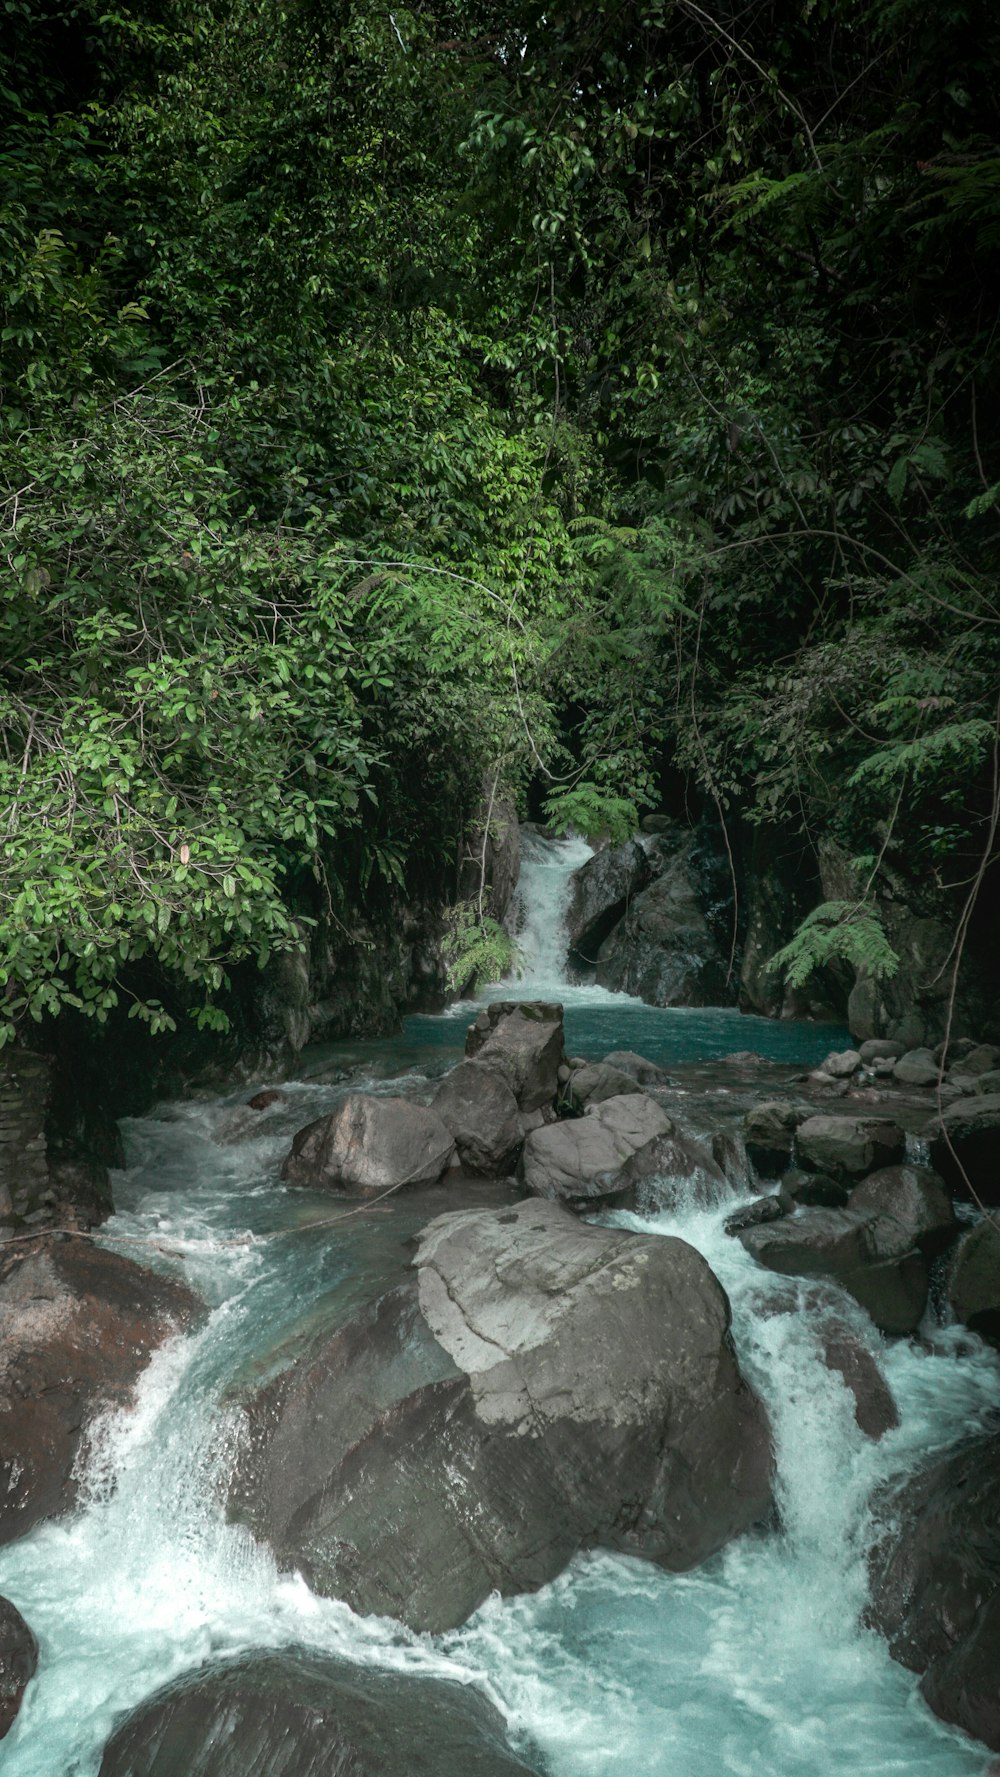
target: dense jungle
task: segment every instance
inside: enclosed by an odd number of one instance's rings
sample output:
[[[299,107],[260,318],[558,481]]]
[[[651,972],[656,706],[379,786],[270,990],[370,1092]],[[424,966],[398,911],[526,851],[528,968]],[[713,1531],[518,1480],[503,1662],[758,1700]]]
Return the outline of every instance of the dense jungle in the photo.
[[[982,0],[929,9],[915,0],[539,9],[163,3],[121,9],[12,0],[5,6],[1,448],[6,569],[0,673],[3,1025],[6,1040],[66,1007],[101,1021],[115,1005],[152,1027],[225,1025],[224,983],[234,963],[296,948],[320,911],[346,926],[400,893],[451,908],[452,955],[489,965],[502,941],[457,864],[485,796],[509,795],[549,827],[626,838],[650,809],[702,814],[722,833],[736,877],[762,842],[805,887],[781,959],[794,984],[832,963],[888,982],[901,960],[885,906],[910,882],[948,925],[942,981],[983,917],[998,818],[997,289],[1000,239],[996,13]]]

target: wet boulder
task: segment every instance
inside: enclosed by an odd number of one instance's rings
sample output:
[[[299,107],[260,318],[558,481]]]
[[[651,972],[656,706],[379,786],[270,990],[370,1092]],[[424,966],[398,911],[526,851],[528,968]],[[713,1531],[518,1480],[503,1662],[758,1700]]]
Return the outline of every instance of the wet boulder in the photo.
[[[662,871],[650,885],[633,898],[626,913],[602,943],[597,956],[596,980],[600,986],[633,994],[654,1006],[696,1006],[733,1004],[736,992],[735,979],[730,977],[727,939],[717,932],[718,897],[716,880],[705,873],[705,859],[693,834],[679,832],[676,843],[660,840],[656,862]]]
[[[672,1127],[667,1131],[654,1137],[635,1152],[607,1182],[615,1204],[644,1214],[700,1206],[710,1207],[733,1195],[733,1187],[707,1147]]]
[[[571,1105],[582,1111],[588,1105],[602,1102],[612,1097],[631,1094],[637,1090],[637,1083],[632,1076],[605,1062],[588,1063],[571,1070],[564,1089],[564,1096]]]
[[[991,1342],[1000,1346],[1000,1229],[993,1220],[986,1219],[963,1233],[949,1264],[945,1289],[946,1299],[957,1321]]]
[[[729,1131],[716,1131],[711,1138],[711,1154],[716,1165],[735,1190],[745,1192],[754,1188],[745,1144],[741,1136]]]
[[[864,1435],[876,1441],[900,1423],[895,1401],[872,1346],[873,1340],[870,1330],[856,1324],[838,1292],[823,1283],[789,1291],[788,1296],[771,1303],[765,1312],[805,1316],[826,1367],[838,1375],[852,1397],[855,1422]]]
[[[818,1331],[824,1360],[828,1368],[838,1373],[853,1397],[855,1422],[864,1434],[875,1441],[900,1424],[899,1415],[893,1395],[874,1355],[854,1328],[845,1319],[827,1317]]]
[[[827,1278],[840,1284],[868,1313],[882,1332],[902,1335],[916,1331],[926,1306],[928,1293],[927,1261],[915,1245],[911,1230],[890,1215],[848,1208],[843,1210],[815,1208],[767,1225],[748,1228],[739,1237],[747,1249],[764,1267],[785,1275]]]
[[[499,1712],[471,1685],[411,1672],[363,1667],[299,1648],[243,1656],[175,1681],[142,1704],[117,1729],[105,1749],[99,1777],[300,1777],[479,1777],[526,1777],[540,1766],[526,1761],[512,1748]]]
[[[1000,1205],[1000,1094],[986,1094],[962,1099],[947,1107],[925,1132],[930,1141],[930,1161],[952,1191],[961,1196],[968,1197],[970,1188],[986,1205]]]
[[[873,1553],[870,1621],[888,1640],[893,1657],[922,1676],[921,1689],[934,1712],[1000,1752],[1000,1434],[979,1436],[926,1468],[883,1500],[884,1513],[892,1527]]]
[[[784,1100],[768,1100],[751,1107],[744,1119],[743,1132],[747,1156],[760,1178],[777,1178],[791,1163],[796,1129],[812,1115],[812,1107],[794,1104]]]
[[[671,1082],[669,1074],[657,1064],[635,1052],[626,1050],[612,1052],[604,1057],[605,1065],[613,1067],[628,1075],[636,1084],[644,1088],[655,1088],[661,1086],[669,1086]]]
[[[768,1509],[772,1449],[765,1412],[740,1374],[730,1339],[728,1299],[701,1256],[683,1241],[582,1224],[557,1204],[529,1201],[508,1209],[461,1211],[434,1219],[419,1236],[411,1275],[344,1326],[313,1329],[309,1348],[242,1403],[243,1429],[230,1498],[233,1510],[318,1592],[346,1599],[358,1612],[396,1616],[417,1630],[441,1631],[460,1623],[491,1593],[533,1590],[555,1577],[579,1548],[606,1546],[682,1570],[697,1564]]]
[[[907,1165],[886,1167],[870,1175],[850,1192],[848,1207],[855,1212],[892,1217],[907,1236],[910,1244],[929,1256],[935,1256],[946,1249],[957,1236],[958,1227],[951,1199],[940,1178],[930,1169]]]
[[[15,1539],[35,1525],[68,1509],[77,1497],[76,1463],[90,1418],[104,1408],[124,1405],[130,1400],[135,1382],[157,1347],[173,1332],[192,1325],[202,1308],[187,1286],[83,1239],[54,1236],[26,1247],[0,1249],[0,1543]]]
[[[468,1171],[488,1176],[503,1176],[514,1168],[523,1140],[520,1112],[513,1094],[502,1074],[478,1061],[465,1060],[448,1074],[434,1096],[431,1108],[454,1138],[461,1163]]]
[[[561,1201],[578,1208],[593,1209],[606,1202],[615,1202],[626,1187],[615,1182],[620,1169],[628,1158],[655,1137],[673,1132],[672,1121],[656,1102],[642,1093],[628,1093],[591,1105],[582,1118],[559,1121],[528,1134],[522,1154],[521,1169],[525,1186],[534,1196]]]
[[[562,1006],[556,1003],[497,1001],[483,1009],[469,1028],[466,1041],[466,1057],[500,1073],[512,1092],[522,1113],[528,1113],[553,1104],[559,1085],[559,1069],[565,1060]]]
[[[600,945],[627,911],[632,898],[650,882],[652,871],[647,850],[637,841],[633,840],[619,846],[603,848],[575,872],[571,879],[570,898],[565,920],[570,955],[587,964],[595,964]]]
[[[456,1149],[452,1133],[435,1111],[401,1098],[351,1094],[330,1114],[311,1123],[297,1133],[280,1175],[288,1184],[342,1192],[351,1196],[368,1197],[402,1185],[416,1186],[436,1183],[454,1160]]]
[[[8,1733],[18,1713],[25,1688],[34,1674],[38,1664],[38,1645],[35,1636],[17,1609],[9,1600],[0,1595],[0,1740]]]
[[[723,1225],[724,1231],[729,1236],[735,1236],[747,1229],[782,1219],[791,1212],[794,1206],[792,1201],[782,1190],[772,1194],[760,1196],[727,1217]]]
[[[798,1125],[795,1134],[795,1152],[799,1165],[805,1169],[828,1173],[836,1178],[856,1180],[877,1169],[890,1166],[903,1159],[905,1148],[905,1134],[897,1125],[883,1119],[832,1114],[810,1116]]]

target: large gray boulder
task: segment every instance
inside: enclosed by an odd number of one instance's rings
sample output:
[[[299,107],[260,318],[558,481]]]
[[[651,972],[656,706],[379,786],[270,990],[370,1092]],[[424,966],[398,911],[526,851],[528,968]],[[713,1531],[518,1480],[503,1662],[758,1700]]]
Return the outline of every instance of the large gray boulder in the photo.
[[[770,1496],[771,1447],[765,1412],[740,1375],[730,1338],[728,1299],[700,1255],[681,1241],[580,1224],[558,1205],[533,1201],[500,1211],[464,1211],[435,1218],[419,1238],[411,1276],[343,1327],[313,1332],[311,1348],[243,1403],[244,1426],[230,1501],[238,1515],[317,1591],[346,1599],[356,1610],[397,1616],[417,1630],[444,1630],[462,1622],[495,1589],[505,1594],[537,1588],[554,1577],[578,1549],[600,1545],[648,1558],[677,1571],[695,1565],[762,1516]]]
[[[455,1158],[455,1143],[450,1130],[435,1111],[401,1098],[351,1094],[330,1114],[313,1122],[297,1133],[280,1174],[286,1183],[368,1197],[402,1185],[416,1186],[436,1183]]]
[[[660,875],[632,900],[627,912],[603,942],[597,956],[596,981],[611,990],[627,992],[657,1006],[703,1006],[735,1003],[737,979],[729,972],[727,947],[716,931],[717,896],[699,868],[699,853],[694,834],[679,829],[675,841],[659,841]]]
[[[119,1726],[105,1748],[99,1777],[446,1777],[527,1777],[541,1768],[520,1758],[510,1745],[500,1713],[475,1688],[437,1677],[354,1666],[345,1661],[299,1649],[246,1655],[199,1673],[185,1675],[146,1701]]]
[[[594,965],[601,943],[627,911],[632,900],[650,881],[652,874],[648,852],[640,842],[632,840],[622,845],[601,849],[573,874],[565,921],[570,955],[586,964]]]
[[[522,1113],[529,1113],[552,1105],[557,1094],[559,1069],[565,1062],[562,1006],[556,1003],[532,1001],[497,1001],[483,1009],[466,1033],[466,1057],[498,1072],[511,1090]]]
[[[626,1093],[589,1106],[582,1118],[560,1121],[530,1133],[525,1142],[521,1163],[524,1185],[534,1196],[561,1201],[573,1207],[592,1209],[607,1201],[614,1201],[621,1190],[613,1181],[625,1161],[654,1138],[672,1132],[674,1123],[655,1101],[642,1093]]]
[[[16,1607],[7,1599],[0,1595],[0,1740],[7,1735],[18,1713],[25,1688],[34,1674],[38,1660],[38,1645],[35,1636]]]
[[[202,1306],[185,1285],[85,1240],[54,1236],[32,1245],[0,1249],[0,1543],[12,1541],[43,1520],[59,1515],[76,1502],[78,1487],[77,1462],[90,1418],[103,1409],[130,1402],[135,1383],[154,1351],[172,1333],[193,1324]]]
[[[739,1237],[746,1248],[764,1267],[782,1274],[826,1278],[837,1282],[865,1309],[882,1332],[901,1335],[916,1331],[926,1307],[928,1292],[928,1264],[915,1242],[911,1228],[897,1221],[893,1215],[848,1208],[842,1210],[816,1208],[740,1232]]]
[[[704,1144],[672,1128],[647,1142],[633,1154],[606,1184],[616,1206],[647,1214],[697,1206],[713,1206],[734,1194],[734,1187]]]
[[[799,1163],[804,1169],[824,1172],[836,1178],[856,1180],[878,1169],[893,1165],[902,1160],[905,1152],[905,1134],[899,1126],[884,1119],[827,1114],[810,1117],[799,1124],[795,1134],[795,1152]]]
[[[434,1096],[431,1107],[454,1138],[462,1165],[469,1171],[488,1176],[501,1176],[513,1170],[523,1141],[520,1113],[513,1093],[501,1074],[479,1061],[465,1060],[448,1074]]]
[[[929,1139],[931,1163],[957,1195],[968,1197],[971,1190],[985,1205],[1000,1205],[1000,1094],[986,1094],[962,1099],[950,1106],[933,1121],[925,1133]]]
[[[947,1248],[957,1236],[959,1229],[951,1199],[940,1178],[930,1169],[908,1165],[898,1165],[884,1168],[870,1174],[850,1192],[847,1207],[853,1211],[880,1217],[891,1217],[905,1233],[909,1243],[931,1258]]]
[[[893,1526],[873,1553],[871,1621],[888,1640],[892,1657],[923,1675],[921,1688],[933,1711],[1000,1752],[1000,1436],[995,1433],[975,1438],[919,1473],[884,1500],[885,1519]]]

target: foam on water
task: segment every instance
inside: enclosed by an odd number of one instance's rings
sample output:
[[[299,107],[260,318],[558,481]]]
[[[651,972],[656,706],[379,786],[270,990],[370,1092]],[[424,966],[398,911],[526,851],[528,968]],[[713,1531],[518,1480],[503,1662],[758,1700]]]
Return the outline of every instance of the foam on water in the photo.
[[[875,1534],[870,1512],[874,1488],[996,1414],[1000,1363],[986,1348],[962,1357],[948,1334],[931,1350],[884,1344],[860,1309],[832,1290],[830,1313],[849,1324],[882,1364],[900,1409],[901,1426],[875,1445],[855,1424],[852,1395],[822,1359],[815,1309],[795,1311],[796,1287],[755,1267],[740,1244],[721,1233],[722,1211],[696,1210],[645,1221],[619,1214],[617,1223],[683,1236],[704,1253],[731,1296],[740,1362],[768,1405],[775,1437],[780,1528],[740,1538],[694,1574],[667,1575],[634,1560],[601,1553],[579,1558],[538,1596],[490,1604],[444,1645],[482,1665],[549,1755],[555,1777],[767,1777],[954,1777],[986,1770],[986,1751],[934,1720],[920,1700],[913,1676],[891,1661],[882,1639],[858,1626],[867,1593],[866,1552]]]

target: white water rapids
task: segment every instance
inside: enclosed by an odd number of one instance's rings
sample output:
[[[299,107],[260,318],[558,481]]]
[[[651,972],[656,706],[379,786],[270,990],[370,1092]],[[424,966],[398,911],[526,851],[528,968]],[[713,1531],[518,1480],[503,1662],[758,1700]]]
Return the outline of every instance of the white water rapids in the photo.
[[[790,1282],[761,1270],[720,1228],[724,1210],[692,1210],[633,1225],[679,1234],[702,1250],[731,1296],[739,1360],[768,1403],[777,1441],[780,1526],[739,1539],[697,1572],[680,1576],[601,1552],[578,1557],[560,1578],[536,1595],[488,1602],[465,1627],[441,1638],[421,1637],[312,1595],[298,1576],[282,1573],[246,1532],[227,1523],[219,1499],[230,1447],[230,1424],[219,1402],[227,1383],[304,1316],[367,1286],[401,1232],[391,1213],[319,1228],[303,1224],[338,1209],[307,1193],[284,1192],[276,1178],[291,1132],[332,1105],[345,1086],[297,1085],[263,1127],[233,1099],[175,1107],[126,1127],[129,1169],[115,1180],[118,1211],[107,1232],[155,1238],[211,1308],[207,1324],[158,1353],[141,1381],[135,1410],[110,1416],[93,1429],[83,1502],[72,1515],[0,1550],[0,1590],[20,1607],[42,1646],[39,1672],[0,1754],[3,1777],[94,1777],[113,1722],[170,1677],[231,1651],[296,1642],[374,1664],[445,1673],[484,1685],[513,1725],[540,1748],[552,1777],[983,1777],[991,1761],[984,1749],[936,1721],[920,1700],[915,1677],[891,1661],[880,1638],[861,1628],[872,1490],[995,1414],[1000,1395],[1000,1359],[970,1337],[935,1328],[926,1343],[882,1341],[860,1310],[845,1301],[837,1309],[878,1357],[897,1401],[902,1424],[875,1445],[858,1432],[847,1388],[822,1361],[813,1316],[772,1310],[788,1298]],[[541,920],[535,968],[516,991],[560,986],[554,950],[544,950],[555,913]]]

